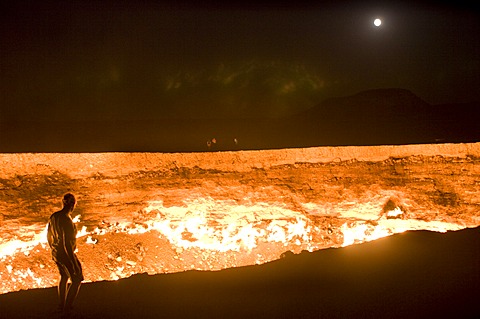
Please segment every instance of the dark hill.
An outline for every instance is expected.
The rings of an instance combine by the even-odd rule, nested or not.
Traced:
[[[239,119],[164,119],[109,121],[72,121],[56,122],[38,121],[0,122],[0,153],[11,152],[95,152],[118,151],[175,152],[208,151],[207,141],[214,138],[219,142],[210,150],[261,149],[347,145],[411,144],[445,142],[480,142],[480,103],[431,105],[406,89],[378,89],[361,92],[354,95],[329,99],[310,109],[294,116],[280,119],[255,118]],[[233,142],[236,137],[238,144]]]
[[[329,99],[304,113],[310,118],[319,118],[319,117],[345,121],[369,122],[373,120],[391,120],[400,119],[404,117],[414,118],[424,114],[430,105],[408,90],[402,89],[375,89],[361,92],[351,96]]]
[[[354,95],[329,99],[310,109],[295,116],[292,120],[292,127],[298,126],[302,127],[301,133],[302,139],[311,143],[315,141],[320,144],[327,145],[362,145],[432,143],[439,142],[472,142],[480,140],[480,130],[477,124],[480,119],[479,103],[431,105],[408,90],[402,89],[389,88],[364,91]]]

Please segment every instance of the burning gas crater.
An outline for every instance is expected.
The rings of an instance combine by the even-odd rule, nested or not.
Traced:
[[[46,241],[46,223],[49,215],[59,208],[59,199],[68,190],[78,197],[78,204],[74,214],[78,232],[78,256],[82,263],[87,281],[118,280],[139,273],[157,274],[196,270],[213,270],[265,263],[279,258],[287,251],[298,253],[361,243],[408,230],[428,230],[442,232],[480,225],[480,143],[389,146],[339,147],[250,151],[164,154],[158,153],[0,154],[0,293],[35,288],[56,286],[58,274]]]
[[[85,226],[79,214],[74,219],[78,228],[78,254],[84,266],[87,281],[117,280],[138,273],[152,274],[178,272],[192,269],[203,270],[214,270],[263,263],[277,259],[286,251],[298,253],[304,250],[312,251],[330,247],[339,247],[372,240],[408,230],[423,229],[442,232],[461,229],[466,227],[453,223],[408,219],[406,213],[390,199],[389,194],[379,194],[371,202],[357,203],[346,202],[327,207],[313,203],[304,203],[297,212],[280,203],[274,204],[261,202],[250,205],[240,205],[232,200],[216,200],[212,198],[196,198],[185,200],[184,205],[166,207],[162,201],[152,201],[143,209],[133,213],[127,218],[114,218],[94,226]],[[46,240],[46,227],[36,232],[29,232],[24,238],[5,241],[0,246],[0,293],[25,289],[56,286],[57,275]]]

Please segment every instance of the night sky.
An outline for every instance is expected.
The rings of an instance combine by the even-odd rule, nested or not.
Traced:
[[[378,88],[405,88],[432,104],[480,101],[480,14],[460,0],[451,3],[434,1],[294,1],[292,2],[230,1],[228,5],[213,1],[198,2],[132,1],[13,1],[1,3],[0,68],[1,90],[0,121],[25,120],[101,120],[166,118],[281,117],[296,113],[314,106],[327,98],[351,95],[363,90]],[[382,25],[376,28],[373,23],[375,18],[382,18]]]

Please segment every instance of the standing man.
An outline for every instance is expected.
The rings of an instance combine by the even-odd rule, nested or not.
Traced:
[[[55,262],[60,273],[60,278],[58,286],[59,304],[60,310],[66,312],[70,311],[78,293],[81,283],[84,279],[81,265],[75,253],[76,245],[76,237],[77,231],[71,217],[71,213],[74,209],[76,204],[76,200],[73,194],[68,193],[63,196],[63,209],[51,215],[48,224],[47,237],[49,245],[52,251],[52,258]],[[68,283],[69,278],[71,283]]]

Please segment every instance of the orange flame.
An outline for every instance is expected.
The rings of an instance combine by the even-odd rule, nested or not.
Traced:
[[[151,201],[146,208],[133,214],[132,220],[112,221],[103,226],[88,230],[86,226],[81,227],[77,235],[84,252],[88,246],[102,245],[105,241],[101,239],[116,233],[133,237],[144,235],[167,241],[176,253],[173,257],[184,270],[192,267],[205,270],[239,266],[244,264],[240,256],[257,256],[252,263],[260,263],[270,261],[280,256],[274,251],[287,251],[316,250],[329,247],[340,247],[373,240],[411,229],[423,229],[442,232],[466,228],[461,225],[437,221],[424,221],[404,218],[404,212],[397,207],[383,215],[379,213],[382,205],[373,202],[357,203],[340,203],[330,211],[323,207],[310,203],[304,204],[305,211],[301,212],[292,210],[282,203],[256,203],[249,205],[238,204],[231,200],[215,200],[211,198],[196,198],[185,201],[183,206],[165,207],[162,201]],[[56,282],[56,270],[49,259],[49,251],[46,244],[46,226],[27,240],[13,239],[0,244],[0,293],[24,289],[54,286]],[[135,273],[142,272],[141,262],[122,257],[122,252],[117,252],[117,256],[111,255],[110,275],[91,275],[87,281],[112,280],[127,277]],[[338,229],[326,230],[324,225],[316,223],[314,218],[320,211],[338,222]],[[196,266],[188,265],[186,254],[195,251],[194,256],[202,256],[202,260],[198,261]],[[168,272],[172,270],[157,264],[152,272]],[[338,233],[339,241],[329,239],[328,232]],[[79,214],[74,221],[81,224]],[[157,260],[158,255],[146,257]],[[265,250],[265,245],[269,245],[271,251]],[[36,264],[30,260],[41,260]],[[88,256],[83,255],[85,263]],[[181,271],[180,267],[172,271]]]

